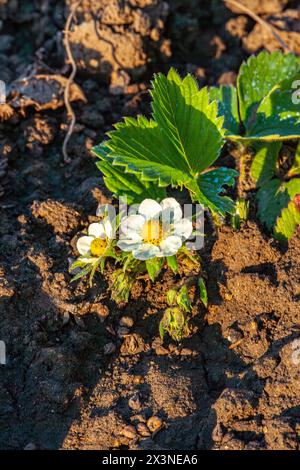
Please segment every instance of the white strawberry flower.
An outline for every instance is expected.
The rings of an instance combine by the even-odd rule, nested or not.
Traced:
[[[86,262],[92,262],[96,259],[102,256],[105,252],[109,244],[111,239],[113,239],[115,235],[115,231],[109,219],[90,224],[88,228],[88,235],[80,237],[77,241],[77,249],[81,256],[87,256],[84,260]]]
[[[173,198],[166,198],[159,203],[151,199],[145,199],[138,207],[137,214],[126,217],[122,219],[120,228],[121,232],[120,238],[117,244],[120,249],[127,252],[132,252],[133,257],[140,260],[146,260],[157,257],[165,257],[175,255],[182,246],[184,241],[191,236],[193,229],[191,220],[184,218],[180,204]]]

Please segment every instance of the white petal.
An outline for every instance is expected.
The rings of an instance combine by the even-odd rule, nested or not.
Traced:
[[[121,232],[126,236],[124,237],[129,238],[134,235],[132,234],[137,234],[141,232],[141,228],[142,228],[145,222],[145,218],[141,215],[131,215],[122,219],[120,229],[121,227]]]
[[[171,256],[177,253],[177,252],[180,248],[182,246],[182,242],[180,237],[176,236],[169,236],[160,243],[160,250],[159,257],[167,256]]]
[[[139,209],[139,214],[143,215],[147,220],[155,218],[158,218],[160,213],[161,213],[161,206],[159,203],[152,199],[146,199],[140,204]]]
[[[106,237],[107,238],[111,239],[115,238],[115,228],[112,224],[110,220],[106,219],[107,220],[104,220],[102,224],[103,224],[104,229]]]
[[[97,222],[90,224],[90,225],[88,229],[88,235],[97,238],[105,238],[105,234],[104,227],[102,223]]]
[[[132,252],[134,258],[141,260],[146,260],[154,258],[158,255],[160,251],[158,247],[154,245],[145,243],[140,245],[137,249]]]
[[[126,252],[130,252],[137,249],[141,244],[141,241],[137,241],[133,239],[120,239],[117,243],[117,245],[121,250]]]
[[[191,236],[193,229],[192,221],[186,218],[182,218],[179,222],[175,222],[173,226],[173,231],[174,235],[181,237],[186,240],[187,239]]]
[[[173,222],[181,220],[182,216],[182,210],[180,205],[176,200],[175,198],[166,198],[161,202],[162,212],[162,221],[165,223],[173,223]]]
[[[77,241],[77,248],[78,252],[82,255],[85,255],[89,253],[91,243],[94,238],[93,236],[81,236]]]

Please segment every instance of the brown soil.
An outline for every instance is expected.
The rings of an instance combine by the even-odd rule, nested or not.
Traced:
[[[206,244],[201,253],[209,293],[209,307],[207,312],[198,300],[194,304],[194,333],[180,344],[167,340],[163,344],[158,335],[158,325],[164,306],[164,291],[181,280],[166,271],[154,286],[142,279],[136,287],[129,305],[119,310],[107,293],[105,280],[99,277],[93,288],[89,289],[85,280],[70,285],[69,262],[75,257],[74,242],[77,233],[91,221],[98,203],[111,200],[94,165],[95,161],[89,150],[121,116],[149,111],[149,97],[146,92],[152,73],[175,65],[180,72],[192,71],[201,84],[234,82],[240,64],[247,54],[262,47],[261,32],[250,18],[226,9],[221,2],[174,1],[164,2],[159,0],[83,1],[72,40],[79,67],[73,104],[78,121],[68,149],[73,162],[64,166],[61,149],[67,121],[60,88],[70,71],[65,62],[62,34],[70,1],[0,1],[0,78],[12,86],[6,107],[0,114],[1,237],[0,286],[1,305],[0,338],[7,344],[7,366],[0,365],[0,449],[108,449],[117,448],[142,449],[300,449],[300,367],[297,360],[300,322],[300,240],[298,232],[284,250],[265,232],[253,216],[238,232],[225,225],[215,232],[208,219]],[[284,16],[284,28],[291,39],[290,47],[299,43],[299,31],[295,25],[297,2],[275,1],[247,2],[260,14],[274,17],[277,22]],[[51,75],[46,85],[27,83],[26,93],[18,80],[33,73]],[[219,161],[237,167],[236,157],[227,150]],[[268,41],[269,50],[280,47],[271,36]],[[54,103],[48,90],[52,85],[54,89]]]

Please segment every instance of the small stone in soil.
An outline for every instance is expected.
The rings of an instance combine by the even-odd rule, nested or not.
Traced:
[[[137,433],[135,427],[131,425],[128,425],[122,430],[121,434],[125,437],[129,439],[134,439],[136,437]]]
[[[146,421],[145,417],[141,414],[136,414],[138,415],[134,415],[130,417],[131,422],[134,424],[145,423]]]
[[[189,355],[193,355],[194,352],[191,349],[187,348],[183,348],[182,350],[181,348],[180,354],[185,356]]]
[[[135,394],[129,399],[128,404],[130,408],[136,411],[139,411],[141,408],[141,404],[140,399],[138,394]]]
[[[64,311],[62,317],[62,323],[64,327],[69,321],[70,319],[70,314],[68,312]]]
[[[148,419],[147,424],[147,426],[152,433],[156,431],[161,428],[163,423],[161,419],[156,416],[152,416],[152,417]]]
[[[130,328],[132,327],[134,323],[132,318],[128,316],[124,316],[120,319],[119,324],[122,327]]]
[[[143,423],[139,423],[137,426],[137,430],[139,434],[143,437],[149,437],[151,434],[147,426]]]
[[[36,450],[36,446],[33,442],[29,442],[24,448],[23,450]]]
[[[155,353],[158,355],[165,355],[169,354],[169,350],[168,350],[162,346],[158,346],[155,350]]]
[[[134,384],[139,384],[144,383],[144,378],[140,375],[136,375],[138,376],[134,376],[133,380]]]
[[[130,330],[128,328],[124,327],[118,327],[117,332],[117,334],[119,338],[123,338],[124,336],[128,335]]]
[[[227,338],[230,343],[234,343],[241,340],[243,338],[243,334],[239,331],[232,328],[231,327],[228,331]]]
[[[79,317],[75,315],[73,317],[75,321],[75,322],[79,327],[84,329],[85,327],[84,321]]]
[[[113,353],[116,349],[116,347],[114,343],[110,342],[111,343],[107,343],[104,347],[103,351],[104,355],[109,355]]]
[[[100,303],[94,303],[90,311],[90,313],[95,314],[99,317],[101,321],[103,321],[107,318],[109,314],[109,310],[107,306]]]

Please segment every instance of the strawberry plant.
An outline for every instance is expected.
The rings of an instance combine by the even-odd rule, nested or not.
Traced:
[[[251,56],[246,62],[241,65],[237,79],[237,87],[232,86],[210,87],[210,99],[218,102],[219,115],[224,117],[225,137],[230,140],[247,144],[259,141],[269,142],[281,140],[300,139],[300,108],[298,102],[295,98],[296,92],[294,85],[300,78],[300,58],[292,54],[283,54],[277,51],[273,53],[262,52],[256,56]]]
[[[258,215],[262,223],[270,230],[274,230],[275,237],[281,241],[285,241],[290,238],[300,223],[300,210],[299,206],[300,184],[300,142],[290,164],[288,161],[285,170],[281,160],[284,156],[284,150],[281,142],[273,142],[275,143],[264,145],[260,145],[253,160],[251,168],[251,175],[259,188],[256,196],[258,201]]]
[[[77,249],[79,256],[71,266],[70,271],[74,273],[73,282],[84,276],[89,276],[90,286],[97,271],[103,274],[106,271],[110,291],[113,299],[118,303],[127,302],[132,288],[138,277],[147,273],[153,283],[164,267],[169,267],[174,273],[178,272],[180,263],[186,262],[200,268],[200,263],[198,257],[192,254],[186,244],[187,239],[196,235],[191,220],[183,216],[180,204],[173,198],[165,198],[159,203],[152,199],[146,199],[136,206],[131,206],[128,217],[122,214],[112,217],[106,207],[99,214],[99,207],[97,213],[102,216],[100,220],[89,225],[87,233],[81,235],[77,241]],[[110,263],[113,268],[112,272],[106,269]]]
[[[181,287],[170,289],[167,293],[167,302],[169,306],[164,312],[163,316],[160,322],[159,329],[162,340],[167,332],[173,339],[179,341],[184,337],[189,335],[192,330],[190,324],[192,309],[192,302],[189,293],[188,287],[186,284]],[[207,292],[205,282],[201,276],[198,280],[198,286],[200,293],[200,298],[204,306],[207,307]]]
[[[146,196],[156,199],[167,186],[188,188],[193,200],[198,202],[213,212],[222,216],[234,210],[234,203],[229,197],[222,194],[225,186],[233,186],[237,173],[234,169],[222,168],[208,169],[218,158],[224,143],[223,117],[218,117],[217,102],[210,102],[207,88],[199,89],[194,78],[189,74],[182,80],[173,68],[166,76],[158,73],[154,78],[152,92],[152,119],[140,115],[137,119],[127,118],[115,125],[115,130],[108,133],[109,139],[99,146],[94,147],[93,151],[100,159],[98,166],[103,173],[106,185],[116,195],[128,195],[131,202]]]
[[[285,241],[291,237],[300,222],[300,216],[297,197],[300,193],[299,146],[296,151],[293,161],[285,173],[281,167],[280,162],[280,156],[282,152],[282,141],[300,139],[300,108],[297,87],[300,82],[300,58],[292,54],[272,53],[262,52],[256,56],[252,56],[241,66],[237,80],[237,87],[230,86],[212,87],[209,92],[211,101],[217,100],[219,115],[224,115],[225,138],[234,142],[243,147],[251,146],[255,153],[255,157],[251,167],[251,175],[257,185],[258,215],[262,223],[281,241]]]

